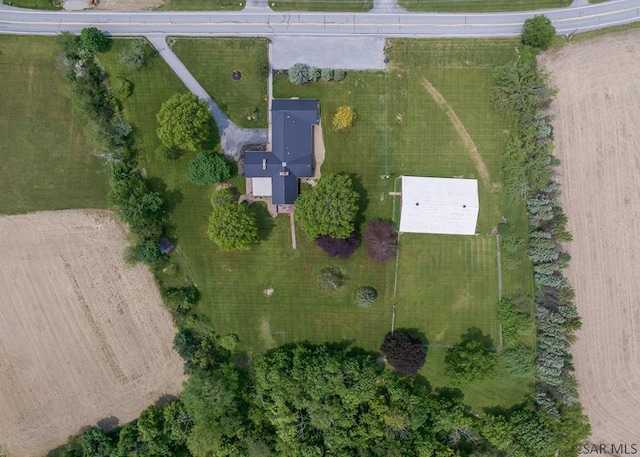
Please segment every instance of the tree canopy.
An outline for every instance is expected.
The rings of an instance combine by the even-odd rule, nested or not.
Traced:
[[[210,239],[220,247],[223,251],[236,250],[248,250],[253,246],[257,244],[259,240],[259,233],[255,218],[248,210],[246,203],[229,202],[214,207],[209,219],[208,229],[207,233]]]
[[[212,120],[206,101],[198,99],[193,93],[182,93],[173,96],[163,103],[157,117],[159,124],[157,134],[162,143],[169,148],[176,148],[193,151],[200,150],[212,135]]]
[[[405,375],[415,376],[420,368],[424,365],[426,357],[426,351],[425,344],[416,333],[408,331],[397,331],[393,333],[388,333],[385,337],[380,350],[386,358],[389,363],[399,372]]]
[[[537,15],[526,20],[522,31],[521,40],[523,44],[544,50],[549,48],[553,41],[556,31],[549,18],[543,15]]]
[[[483,335],[480,329],[476,328],[469,328],[466,333],[462,335],[460,344],[452,348],[448,349],[445,358],[445,374],[454,384],[461,385],[474,381],[488,378],[494,373],[497,362],[497,355],[491,349],[492,342],[487,336]]]
[[[351,178],[345,174],[323,176],[315,187],[307,191],[303,191],[296,201],[296,208],[295,215],[303,230],[310,238],[315,239],[322,235],[328,235],[336,239],[346,239],[354,232],[356,216],[359,208],[358,206],[359,194],[354,190]]]
[[[105,51],[108,47],[109,43],[109,38],[105,34],[95,27],[88,27],[82,29],[80,35],[80,40],[82,44],[85,49],[92,53],[101,52]]]

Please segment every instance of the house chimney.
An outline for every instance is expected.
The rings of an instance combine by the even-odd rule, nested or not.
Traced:
[[[265,170],[266,170],[266,159],[263,159],[262,162],[262,169]]]

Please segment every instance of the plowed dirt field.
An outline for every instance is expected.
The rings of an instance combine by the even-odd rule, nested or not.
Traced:
[[[149,271],[143,266],[128,267],[122,262],[126,242],[124,229],[104,211],[59,211],[0,217],[0,448],[12,456],[43,456],[49,450],[64,443],[69,435],[77,433],[84,427],[98,424],[110,428],[134,419],[144,408],[166,395],[178,395],[183,380],[182,361],[172,347],[174,331],[170,315],[162,306],[158,290]]]
[[[583,326],[572,349],[581,399],[592,425],[592,443],[607,443],[607,450],[624,443],[640,447],[640,114],[640,30],[632,30],[566,46],[543,57],[541,62],[550,72],[559,91],[552,109],[556,116],[555,122],[556,154],[562,162],[559,177],[563,192],[562,202],[569,219],[569,228],[575,240],[569,244],[569,251],[573,258],[568,276],[576,292],[576,303],[583,320]]]

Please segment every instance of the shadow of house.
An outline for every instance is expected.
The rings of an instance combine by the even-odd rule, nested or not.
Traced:
[[[291,212],[293,205],[299,194],[299,178],[309,178],[314,176],[313,126],[319,124],[319,101],[309,99],[276,99],[272,101],[272,122],[271,126],[272,140],[272,146],[271,151],[246,151],[244,158],[244,175],[251,180],[251,184],[247,186],[250,193],[257,197],[271,197],[272,203],[278,208],[278,212]]]

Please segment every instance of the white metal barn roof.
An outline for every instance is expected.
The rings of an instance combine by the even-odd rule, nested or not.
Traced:
[[[479,208],[478,188],[477,180],[473,179],[439,178],[402,176],[402,207],[400,225],[400,232],[444,234],[473,235],[475,232]]]

